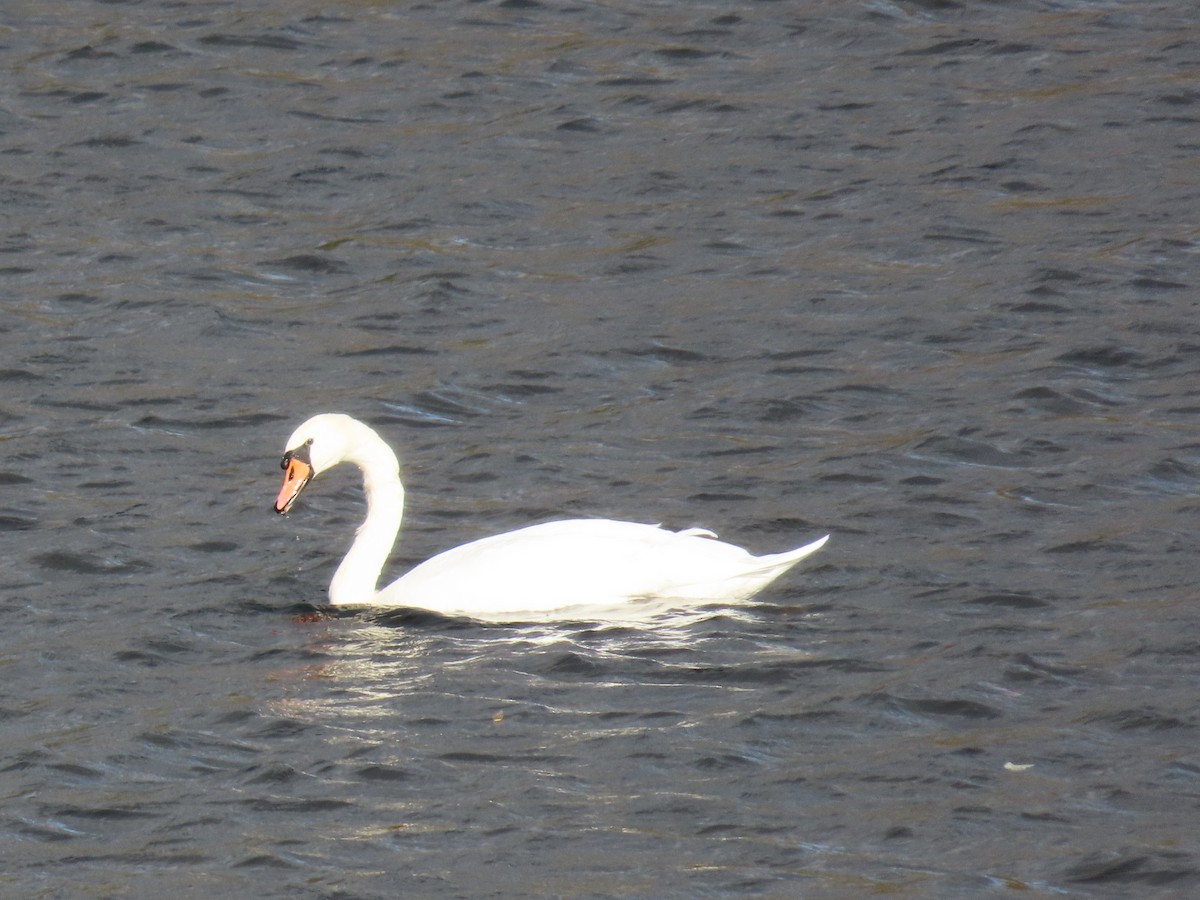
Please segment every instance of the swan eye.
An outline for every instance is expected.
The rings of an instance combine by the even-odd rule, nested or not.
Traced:
[[[294,479],[295,475],[295,471],[291,468],[293,461],[304,464],[307,470],[311,470],[310,455],[309,449],[313,443],[313,439],[309,438],[305,443],[295,449],[286,451],[281,460],[280,468],[288,473],[285,483]]]

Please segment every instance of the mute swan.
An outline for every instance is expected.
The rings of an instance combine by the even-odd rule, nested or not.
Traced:
[[[286,515],[312,477],[345,460],[356,464],[362,472],[368,513],[329,587],[330,603],[415,608],[494,621],[519,620],[523,614],[566,618],[583,610],[606,610],[608,618],[627,612],[632,619],[640,609],[709,601],[741,601],[758,592],[800,560],[823,547],[829,535],[792,551],[757,557],[701,528],[672,533],[657,526],[601,519],[580,519],[549,522],[471,542],[428,559],[383,589],[376,590],[377,581],[400,529],[404,497],[397,457],[375,430],[343,414],[320,414],[306,421],[289,437],[281,463],[285,480],[273,508]]]

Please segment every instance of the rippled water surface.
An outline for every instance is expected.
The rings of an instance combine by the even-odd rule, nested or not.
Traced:
[[[1147,2],[607,2],[532,0],[129,2],[42,0],[0,8],[0,506],[2,894],[15,897],[754,897],[1185,896],[1200,890],[1196,489],[1199,464],[1200,45],[1190,4]],[[762,553],[833,534],[829,545],[754,603],[625,627],[588,623],[485,625],[410,612],[320,618],[326,584],[363,510],[353,471],[325,474],[287,520],[271,514],[284,439],[309,414],[336,409],[370,421],[400,450],[410,499],[391,574],[455,543],[559,516],[602,516],[709,528]]]

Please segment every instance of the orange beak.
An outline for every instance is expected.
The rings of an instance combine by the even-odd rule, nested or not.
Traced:
[[[284,457],[281,465],[285,472],[284,481],[274,506],[275,512],[286,515],[304,487],[311,479],[313,475],[313,469],[309,464],[290,454]]]

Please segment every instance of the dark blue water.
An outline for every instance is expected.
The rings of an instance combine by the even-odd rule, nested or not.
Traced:
[[[48,2],[0,9],[0,505],[2,894],[17,897],[751,897],[1186,896],[1200,888],[1196,550],[1200,344],[1197,240],[1200,48],[1188,4],[1115,2],[667,3]],[[833,533],[830,545],[749,606],[627,627],[581,622],[487,626],[412,612],[318,618],[326,584],[363,511],[353,472],[329,472],[286,521],[270,512],[286,435],[315,411],[343,411],[372,422],[400,451],[410,501],[390,574],[463,541],[560,516],[601,516],[709,528],[762,554]]]

